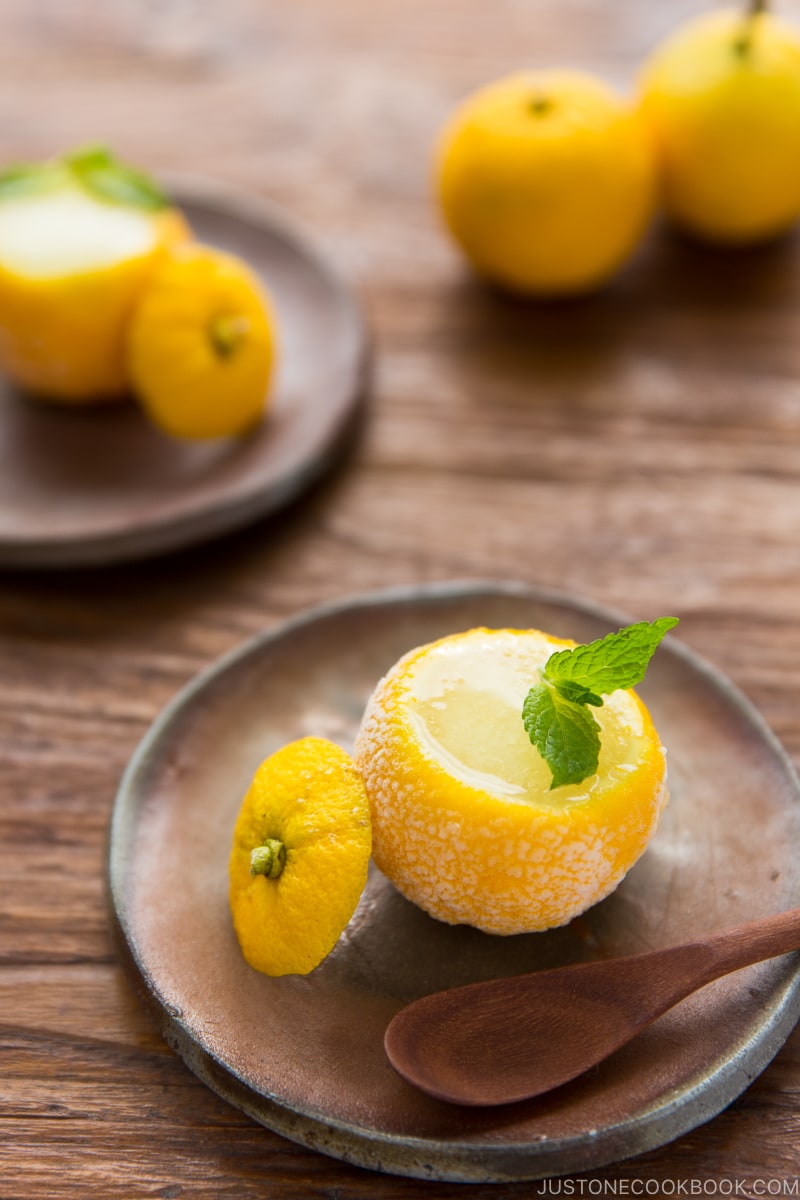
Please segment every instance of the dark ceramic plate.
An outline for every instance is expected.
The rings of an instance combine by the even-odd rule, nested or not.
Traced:
[[[56,567],[120,562],[172,550],[224,533],[279,509],[298,495],[332,465],[349,440],[365,390],[366,340],[360,312],[349,290],[319,253],[271,206],[218,185],[176,178],[166,182],[172,195],[185,211],[198,239],[241,256],[259,275],[273,298],[279,324],[279,356],[270,415],[248,438],[207,443],[183,443],[160,434],[132,403],[75,411],[26,400],[0,381],[0,566]]]
[[[659,1145],[711,1118],[739,1094],[776,1053],[800,1015],[800,957],[789,956],[736,973],[693,996],[585,1077],[537,1100],[495,1109],[462,1109],[429,1099],[402,1081],[386,1063],[381,1043],[386,1023],[404,1002],[444,986],[583,960],[661,948],[800,904],[800,808],[797,776],[772,734],[733,686],[674,639],[666,639],[641,689],[669,751],[671,803],[648,851],[612,896],[564,929],[506,939],[437,923],[402,897],[374,870],[359,907],[334,952],[308,977],[267,978],[246,967],[237,947],[227,905],[227,852],[240,800],[259,761],[290,739],[313,732],[350,746],[366,699],[378,678],[406,649],[473,625],[535,627],[587,641],[618,626],[624,618],[559,596],[510,585],[463,584],[379,594],[312,612],[257,638],[198,678],[167,709],[141,744],[121,784],[113,818],[110,855],[111,893],[123,954],[165,1038],[209,1087],[265,1125],[302,1144],[370,1168],[456,1182],[529,1179],[602,1165]]]

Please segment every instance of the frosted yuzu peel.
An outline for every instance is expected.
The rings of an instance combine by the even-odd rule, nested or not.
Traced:
[[[372,814],[374,861],[402,893],[442,921],[471,924],[488,932],[506,934],[543,929],[563,924],[611,892],[647,846],[666,801],[665,753],[645,706],[632,690],[614,691],[594,713],[601,732],[598,772],[580,783],[551,789],[551,770],[527,737],[520,715],[527,692],[554,650],[573,645],[536,630],[496,630],[476,629],[416,649],[404,656],[378,685],[369,702],[356,743],[355,758],[364,780]]]

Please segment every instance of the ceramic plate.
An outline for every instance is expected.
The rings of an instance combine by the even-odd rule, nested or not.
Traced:
[[[381,1044],[386,1023],[405,1002],[434,990],[479,979],[665,947],[800,904],[800,808],[797,778],[787,758],[756,712],[727,681],[671,637],[661,646],[641,690],[669,752],[671,803],[647,852],[612,896],[560,931],[504,938],[439,923],[406,901],[374,870],[352,921],[332,954],[309,976],[271,979],[248,968],[238,950],[227,905],[227,861],[233,823],[243,795],[260,760],[291,739],[317,733],[351,747],[366,698],[379,677],[406,649],[470,626],[534,626],[585,642],[625,623],[625,618],[572,600],[511,585],[461,584],[378,594],[309,613],[259,637],[199,677],[168,708],[144,739],[121,784],[113,817],[110,858],[111,896],[125,958],[167,1041],[208,1086],[274,1131],[325,1153],[384,1171],[457,1182],[529,1179],[602,1165],[660,1145],[715,1115],[745,1088],[781,1046],[800,1014],[800,958],[790,955],[719,980],[679,1006],[591,1073],[537,1100],[494,1109],[466,1109],[431,1100],[398,1078],[386,1061]]]
[[[27,400],[0,381],[0,566],[62,566],[119,562],[179,548],[233,529],[286,505],[330,467],[349,440],[365,390],[366,342],[361,316],[351,293],[319,253],[278,212],[265,203],[213,184],[176,178],[167,182],[171,195],[184,210],[198,239],[243,257],[270,289],[279,321],[280,351],[270,415],[248,438],[204,443],[183,443],[160,434],[132,403],[75,411]]]

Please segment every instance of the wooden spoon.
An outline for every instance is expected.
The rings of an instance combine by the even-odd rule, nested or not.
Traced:
[[[383,1043],[392,1066],[407,1080],[436,1098],[464,1105],[498,1105],[536,1096],[571,1080],[605,1058],[685,997],[723,974],[800,948],[800,908],[778,915],[764,918],[695,942],[635,956],[586,963],[462,986],[430,994],[407,1005],[389,1022]]]

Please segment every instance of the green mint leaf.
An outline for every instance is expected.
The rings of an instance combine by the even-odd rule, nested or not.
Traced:
[[[652,622],[641,622],[621,629],[593,642],[554,653],[545,664],[544,678],[565,694],[564,689],[580,687],[596,695],[633,687],[643,679],[651,658],[665,634],[679,622],[676,617],[664,617]]]
[[[577,784],[597,771],[600,746],[600,727],[586,706],[603,706],[603,694],[633,687],[644,677],[651,658],[667,631],[679,623],[676,617],[664,617],[652,622],[641,622],[621,629],[591,643],[556,652],[547,660],[539,684],[530,689],[523,704],[522,721],[531,741],[548,763],[553,774],[551,789],[567,784]]]
[[[167,206],[169,202],[165,195],[149,175],[122,163],[104,146],[89,146],[67,156],[63,160],[83,187],[104,201],[156,211]]]
[[[600,746],[600,732],[598,724],[586,707],[566,698],[554,687],[542,682],[529,690],[523,706],[523,723],[530,739],[545,759],[552,772],[551,790],[562,785],[578,783],[597,771]]]
[[[115,160],[114,155],[108,147],[101,143],[94,143],[82,147],[63,156],[63,160],[71,167],[78,170],[113,165]]]
[[[64,167],[57,163],[32,164],[20,163],[8,167],[0,171],[0,201],[14,197],[38,193],[54,189],[64,183],[67,176]]]
[[[559,680],[553,685],[563,698],[578,704],[599,707],[603,705],[602,697],[580,683],[570,680]]]

